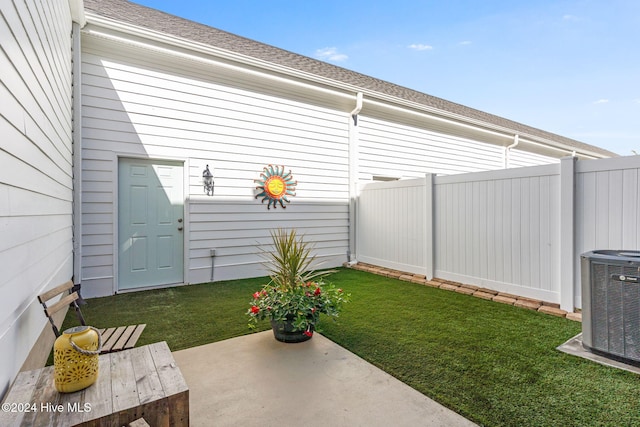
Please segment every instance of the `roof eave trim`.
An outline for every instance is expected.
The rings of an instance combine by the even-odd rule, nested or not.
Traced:
[[[239,63],[331,87],[344,91],[355,93],[362,92],[366,97],[420,111],[437,117],[451,120],[467,126],[471,125],[485,131],[493,131],[511,137],[517,134],[535,143],[570,153],[575,152],[587,157],[600,158],[604,157],[602,153],[584,149],[497,125],[419,103],[336,80],[270,62],[235,52],[128,23],[123,22],[96,14],[90,11],[86,11],[86,22],[97,26],[154,41]]]

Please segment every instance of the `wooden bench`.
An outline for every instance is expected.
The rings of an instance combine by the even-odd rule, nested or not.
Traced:
[[[38,300],[42,304],[44,311],[50,322],[56,337],[60,337],[60,332],[52,316],[57,312],[68,306],[74,310],[78,319],[81,324],[86,326],[86,322],[78,304],[79,297],[78,292],[73,290],[74,283],[71,280],[38,296]],[[103,345],[101,353],[108,353],[133,348],[147,324],[135,325],[98,329],[102,336]],[[62,295],[58,301],[48,305],[48,301]]]
[[[82,427],[144,425],[141,417],[149,426],[165,426],[180,427],[189,425],[189,392],[188,387],[166,343],[162,342],[99,356],[99,372],[97,381],[86,389],[71,393],[58,393],[54,385],[54,367],[50,366],[36,370],[20,372],[6,395],[0,413],[0,426],[78,426]]]

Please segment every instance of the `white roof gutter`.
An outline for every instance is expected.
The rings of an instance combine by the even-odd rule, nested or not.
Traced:
[[[71,13],[72,21],[79,24],[82,29],[86,24],[86,19],[83,0],[69,0],[69,5]]]
[[[278,73],[356,94],[360,92],[366,97],[406,107],[423,112],[438,118],[443,118],[461,125],[497,133],[511,139],[516,132],[515,130],[439,109],[422,104],[339,81],[289,67],[277,64],[206,44],[186,39],[127,23],[97,15],[90,11],[86,13],[87,22],[97,26],[192,51]],[[545,138],[521,132],[517,132],[520,136],[532,141],[534,144],[546,146],[561,151],[570,153],[577,148]],[[580,150],[580,154],[586,157],[601,158],[602,155],[590,150]],[[87,31],[105,37],[115,38],[114,36],[91,30]],[[152,46],[157,50],[162,50],[160,47]],[[134,45],[144,43],[129,42]]]

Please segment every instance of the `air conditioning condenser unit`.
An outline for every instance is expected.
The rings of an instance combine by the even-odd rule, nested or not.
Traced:
[[[606,250],[595,250],[581,255],[582,295],[582,336],[583,346],[594,353],[636,365],[640,365],[640,251]]]

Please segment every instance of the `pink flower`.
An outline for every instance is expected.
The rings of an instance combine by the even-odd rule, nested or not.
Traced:
[[[321,294],[321,288],[317,287],[314,292],[314,296],[315,294],[316,296]]]
[[[304,335],[310,337],[313,335],[313,332],[309,330],[308,330],[304,332]]]
[[[311,313],[315,313],[316,311],[316,307],[313,307],[311,311],[313,312]]]
[[[254,315],[255,314],[259,313],[260,309],[260,308],[254,305],[254,306],[251,307],[251,311]]]
[[[260,297],[261,293],[260,292],[256,292],[253,294],[253,298],[256,299],[258,299]]]

